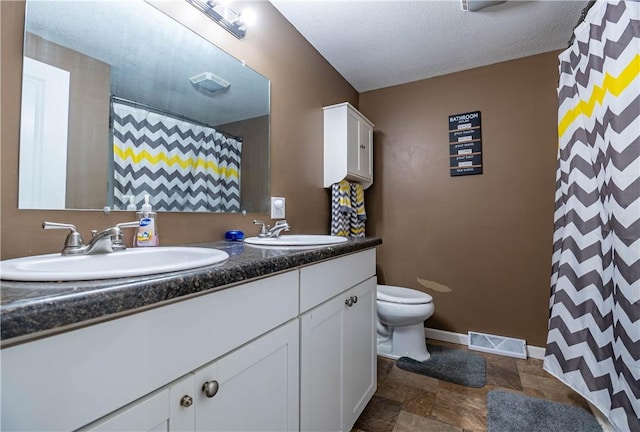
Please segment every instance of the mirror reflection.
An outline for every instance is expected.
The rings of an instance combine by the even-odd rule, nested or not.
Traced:
[[[102,209],[107,206],[114,210],[139,209],[147,193],[155,211],[267,212],[269,201],[269,80],[171,18],[141,0],[117,1],[68,1],[28,0],[26,10],[20,146],[19,209]]]

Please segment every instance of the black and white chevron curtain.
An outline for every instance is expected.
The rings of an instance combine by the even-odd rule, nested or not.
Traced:
[[[640,431],[640,43],[640,3],[636,1],[599,1],[589,10],[584,21],[576,28],[574,43],[560,55],[559,106],[558,126],[559,142],[549,328],[544,368],[583,396],[604,413],[618,431]]]
[[[133,196],[139,210],[146,194],[150,195],[154,210],[209,212],[240,212],[240,171],[242,142],[226,136],[212,128],[199,125],[159,113],[117,102],[112,102],[113,112],[114,192],[114,208],[125,209],[128,203],[126,196]]]

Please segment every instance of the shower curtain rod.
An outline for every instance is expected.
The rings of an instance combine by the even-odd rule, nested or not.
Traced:
[[[578,21],[574,27],[572,32],[572,36],[568,42],[568,47],[569,47],[573,44],[575,37],[575,29],[584,21],[586,16],[588,12],[596,2],[596,0],[592,0],[588,2],[588,3],[582,10]]]
[[[135,107],[139,107],[159,114],[166,115],[182,120],[201,126],[214,129],[218,132],[226,136],[226,137],[235,139],[241,142],[243,141],[243,137],[236,136],[220,130],[216,127],[192,119],[182,115],[158,108],[154,107],[150,105],[135,101],[112,95],[110,97],[111,101],[114,101],[126,104]]]

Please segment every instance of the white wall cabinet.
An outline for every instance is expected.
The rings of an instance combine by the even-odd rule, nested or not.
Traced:
[[[374,125],[352,106],[348,102],[322,108],[324,112],[324,187],[329,187],[333,184],[345,179],[361,183],[367,189],[373,182],[373,129]]]
[[[302,431],[349,431],[375,392],[376,386],[375,305],[376,277],[369,275],[375,273],[375,255],[373,255],[373,270],[369,265],[367,255],[356,255],[342,261],[325,263],[301,270],[301,301],[307,292],[315,294],[314,301],[302,301],[303,307],[314,306],[301,316],[301,343],[300,366],[301,370],[300,415]],[[363,281],[354,286],[339,276],[343,272],[349,272],[349,268],[360,268],[355,277]],[[336,290],[342,291],[327,301],[316,293],[330,293]],[[317,279],[317,275],[327,271],[324,278]],[[358,261],[363,261],[364,266],[358,266]]]

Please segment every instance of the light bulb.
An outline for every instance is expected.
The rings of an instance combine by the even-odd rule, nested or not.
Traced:
[[[256,17],[255,13],[251,10],[250,9],[246,9],[241,13],[239,17],[239,21],[244,25],[248,26],[252,26],[256,21]]]

